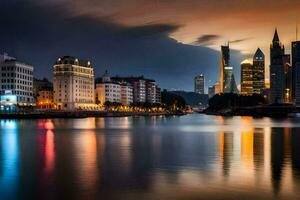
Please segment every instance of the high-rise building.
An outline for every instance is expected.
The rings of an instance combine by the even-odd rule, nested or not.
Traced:
[[[263,94],[262,93],[265,87],[265,56],[263,52],[262,52],[260,48],[258,48],[253,57],[253,93],[259,94]]]
[[[20,106],[18,107],[27,106],[34,106],[33,89],[33,66],[20,61],[15,58],[11,57],[6,54],[3,55],[0,55],[0,94],[6,100],[1,102],[1,106],[5,107],[6,106]],[[12,103],[8,100],[13,99]],[[13,98],[7,98],[5,98],[9,96]]]
[[[54,101],[57,109],[68,110],[75,110],[79,109],[82,110],[91,109],[95,109],[96,107],[94,95],[94,72],[93,67],[90,61],[81,60],[73,57],[67,56],[62,57],[64,58],[59,58],[56,62],[53,67],[53,77]]]
[[[282,45],[279,39],[278,33],[276,28],[272,43],[270,46],[270,103],[281,103],[283,102],[284,92],[284,65],[283,61],[285,53],[284,54],[285,50],[284,45]]]
[[[244,60],[241,64],[241,94],[246,95],[252,95],[253,93],[253,66],[250,60]]]
[[[230,64],[230,52],[229,45],[225,46],[221,46],[220,69],[220,92],[223,93],[238,93],[233,71],[233,67]]]
[[[293,102],[292,93],[292,65],[290,63],[290,55],[285,55],[283,60],[284,64],[284,103],[291,103]]]
[[[296,104],[300,104],[300,41],[295,41],[293,42],[292,43],[292,81],[292,97]]]
[[[215,90],[214,86],[209,86],[208,90],[208,94],[209,98],[212,98],[215,94]]]
[[[205,79],[203,74],[201,74],[199,75],[194,78],[194,92],[200,94],[204,94],[205,83]]]

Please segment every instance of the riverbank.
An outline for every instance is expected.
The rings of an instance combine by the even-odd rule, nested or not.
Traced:
[[[292,114],[299,113],[300,111],[300,107],[295,106],[291,104],[274,104],[272,105],[262,105],[250,107],[230,107],[225,109],[217,110],[206,109],[203,113],[210,115],[233,116],[243,116],[264,117],[289,117],[294,115]]]
[[[8,113],[0,113],[0,119],[39,119],[60,118],[77,118],[98,117],[117,117],[136,116],[161,116],[184,115],[184,113],[180,112],[127,112],[122,112],[100,111],[77,111],[71,112],[53,111],[47,112],[30,112]]]

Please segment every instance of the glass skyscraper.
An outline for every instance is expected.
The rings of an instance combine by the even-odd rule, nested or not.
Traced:
[[[259,47],[253,57],[253,93],[260,94],[262,93],[265,87],[265,56],[263,52],[262,52],[260,48]]]
[[[230,64],[230,52],[229,45],[225,46],[221,46],[221,50],[220,67],[220,92],[223,93],[238,93],[237,88],[234,77],[233,68]]]

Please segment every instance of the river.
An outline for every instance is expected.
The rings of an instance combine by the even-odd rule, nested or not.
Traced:
[[[77,199],[81,200],[94,199],[147,199],[151,200],[160,199],[265,199],[300,199],[300,119],[281,119],[241,117],[223,117],[192,114],[183,116],[166,117],[160,116],[144,117],[98,118],[72,119],[25,120],[0,120],[0,198],[12,200],[19,199]]]

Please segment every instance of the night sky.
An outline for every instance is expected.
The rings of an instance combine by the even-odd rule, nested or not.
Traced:
[[[143,75],[157,80],[161,88],[193,90],[193,77],[200,73],[204,73],[208,84],[210,79],[213,84],[219,77],[219,46],[231,40],[232,54],[232,63],[235,68],[235,76],[239,84],[239,64],[243,59],[252,55],[257,47],[261,47],[269,59],[268,49],[276,26],[279,30],[279,36],[289,49],[291,40],[295,40],[295,28],[300,12],[300,0],[263,1],[225,0],[221,1],[201,0],[92,0],[1,0],[0,5],[0,37],[0,52],[6,52],[19,59],[35,66],[35,76],[39,78],[46,77],[52,80],[52,65],[58,57],[69,55],[84,59],[91,60],[95,67],[96,76],[100,76],[106,69],[113,75]]]

